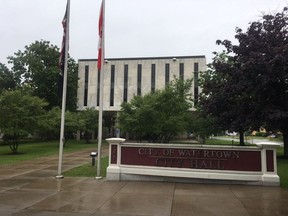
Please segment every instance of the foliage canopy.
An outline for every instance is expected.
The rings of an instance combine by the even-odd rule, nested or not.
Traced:
[[[262,126],[269,130],[279,130],[283,133],[284,139],[284,154],[288,157],[288,57],[288,20],[287,7],[280,13],[263,15],[261,20],[257,21],[251,23],[246,32],[237,27],[235,37],[238,41],[239,45],[233,45],[230,40],[217,41],[218,44],[225,46],[226,52],[215,57],[212,63],[212,72],[204,79],[203,86],[203,92],[201,106],[206,113],[217,117],[232,129],[245,130]]]
[[[13,56],[8,57],[10,65],[12,63],[12,70],[16,81],[18,86],[29,90],[30,93],[41,98],[45,100],[49,103],[48,110],[55,106],[61,106],[61,97],[59,97],[58,91],[59,67],[58,69],[59,55],[60,55],[58,47],[50,44],[50,42],[41,40],[33,43],[28,46],[25,46],[25,50],[16,52]],[[68,58],[68,72],[67,77],[68,81],[67,88],[67,109],[71,111],[75,111],[77,102],[77,88],[78,76],[77,72],[78,68],[77,64],[72,58]]]
[[[165,143],[169,142],[171,138],[179,133],[187,131],[188,117],[188,109],[192,107],[192,103],[189,91],[191,90],[192,80],[187,80],[185,81],[175,78],[170,84],[170,85],[164,89],[149,93],[143,96],[136,96],[128,103],[123,103],[121,106],[121,111],[119,117],[120,128],[125,131],[135,135],[138,141],[145,139],[151,142],[158,142]]]
[[[37,97],[27,94],[23,94],[23,92],[18,90],[14,91],[4,91],[0,97],[0,126],[1,130],[4,134],[4,140],[9,144],[11,149],[13,153],[17,153],[19,143],[19,139],[24,136],[26,136],[36,130],[39,124],[40,118],[45,112],[44,107],[48,105],[45,101]]]

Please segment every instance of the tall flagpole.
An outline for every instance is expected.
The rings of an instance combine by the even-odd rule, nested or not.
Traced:
[[[63,88],[62,101],[61,120],[60,138],[59,149],[59,156],[58,169],[58,173],[56,177],[58,179],[63,178],[62,172],[63,152],[63,147],[65,139],[64,134],[65,116],[66,104],[67,84],[67,76],[68,62],[69,36],[69,31],[70,11],[70,0],[67,0],[67,4],[66,11],[63,21],[64,23],[65,21],[65,15],[66,17],[66,30],[64,24],[63,25],[64,29],[65,43],[64,65],[63,80]]]
[[[103,68],[104,63],[105,53],[105,46],[104,48],[105,42],[105,0],[102,0],[102,3],[100,11],[99,22],[99,37],[98,58],[98,70],[100,70],[100,82],[99,103],[99,110],[98,131],[98,153],[97,168],[96,179],[102,179],[101,172],[101,165],[102,147],[101,149],[102,141],[102,131],[103,111],[103,92],[104,72],[104,66]],[[99,61],[101,61],[100,63],[99,65]]]

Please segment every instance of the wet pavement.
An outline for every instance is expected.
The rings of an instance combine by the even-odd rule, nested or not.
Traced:
[[[0,165],[0,215],[7,216],[80,216],[182,216],[190,215],[201,216],[261,216],[288,215],[288,191],[277,187],[225,185],[199,184],[194,184],[151,182],[107,181],[106,179],[98,180],[91,178],[79,178],[65,177],[62,179],[54,179],[57,172],[58,157],[52,156],[19,163],[14,165]],[[63,163],[63,171],[68,170],[81,164],[91,163],[91,159],[89,156],[91,149],[74,153],[64,154]],[[103,154],[107,153],[106,149]]]

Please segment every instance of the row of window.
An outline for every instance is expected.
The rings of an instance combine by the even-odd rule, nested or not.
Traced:
[[[114,106],[115,83],[115,65],[111,65],[111,69],[110,90],[110,106]],[[198,81],[199,67],[198,63],[194,63],[194,99],[195,103],[197,103],[199,94]],[[123,102],[128,102],[128,65],[126,64],[125,63],[124,67],[123,100]],[[84,90],[84,106],[87,106],[88,102],[88,91],[89,69],[89,65],[85,66]],[[137,70],[137,95],[141,95],[142,93],[142,65],[138,63]],[[155,64],[151,64],[151,91],[154,92],[156,88],[156,66]],[[168,85],[170,81],[170,64],[165,64],[165,85]],[[100,77],[101,75],[99,71],[97,81],[98,82],[97,89],[97,106],[99,106],[100,92]],[[184,78],[184,63],[180,63],[179,66],[179,79],[183,80]]]

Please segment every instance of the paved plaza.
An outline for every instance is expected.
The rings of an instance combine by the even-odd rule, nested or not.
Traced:
[[[0,215],[7,216],[86,216],[187,216],[263,216],[288,216],[288,191],[277,187],[199,184],[193,184],[153,182],[138,182],[97,180],[93,178],[74,178],[68,177],[58,180],[54,178],[57,172],[58,156],[52,156],[30,161],[26,161],[16,165],[0,165]],[[92,149],[88,149],[77,153],[64,154],[63,165],[63,169],[67,170],[79,165],[91,162],[89,155]]]

